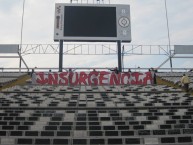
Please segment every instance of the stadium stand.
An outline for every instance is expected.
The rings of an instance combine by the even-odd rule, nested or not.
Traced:
[[[179,86],[181,85],[180,82],[181,78],[183,75],[184,74],[188,75],[189,79],[190,77],[190,82],[189,86],[191,90],[192,89],[193,91],[193,72],[160,72],[162,73],[157,73],[156,72],[157,76],[161,77],[161,79],[165,80]]]
[[[33,81],[27,73],[18,73],[18,72],[0,72],[0,145],[193,145],[193,96],[190,93],[186,93],[180,88],[159,84],[159,81],[153,85],[103,85],[93,86],[80,85],[72,86],[62,86],[62,85],[32,85]],[[93,32],[96,31],[96,34],[89,35],[92,32],[87,27],[88,25],[85,25],[86,27],[83,27],[86,33],[77,34],[84,31],[82,30],[80,32],[77,31],[72,27],[72,32],[79,32],[74,34],[69,31],[70,33],[66,35],[63,26],[65,25],[65,29],[68,30],[66,23],[68,20],[62,16],[68,16],[67,14],[68,10],[64,11],[64,5],[58,4],[56,5],[56,15],[55,15],[56,28],[54,41],[59,41],[59,45],[21,45],[19,51],[15,51],[19,54],[20,59],[26,67],[29,70],[22,56],[27,55],[27,54],[59,54],[59,72],[63,71],[63,54],[71,54],[71,50],[74,51],[73,54],[85,54],[82,52],[83,45],[87,44],[86,39],[92,42],[112,42],[118,41],[114,51],[111,46],[101,45],[101,49],[98,49],[97,45],[88,45],[88,54],[115,54],[117,52],[118,53],[118,65],[121,73],[122,66],[120,65],[124,59],[123,59],[124,54],[144,54],[147,55],[147,53],[154,54],[155,49],[153,49],[155,46],[151,45],[147,47],[147,46],[137,45],[130,49],[130,45],[121,45],[121,42],[131,42],[130,16],[130,7],[117,7],[117,12],[112,12],[116,10],[112,7],[107,9],[112,10],[108,12],[112,14],[114,13],[114,26],[109,26],[111,23],[104,23],[105,20],[108,22],[108,19],[102,17],[100,25],[93,25]],[[173,73],[164,72],[163,73],[156,73],[157,76],[166,81],[174,84],[179,81],[183,73]],[[165,50],[165,46],[158,46],[159,53],[155,55],[162,55],[162,53],[172,59],[173,55],[171,54],[172,51],[169,44]],[[65,42],[82,41],[86,43],[82,45],[68,44],[63,45],[63,39]],[[191,78],[190,87],[193,89],[193,73],[188,73],[188,76]],[[87,9],[87,12],[93,9],[93,13],[102,5],[97,5],[95,9],[94,7]],[[98,24],[99,19],[90,19],[93,24]],[[24,7],[25,1],[23,1],[22,27],[23,26]],[[105,1],[96,0],[98,4],[105,4]],[[71,3],[79,3],[78,0],[70,0]],[[105,28],[100,30],[101,24],[108,26]],[[101,32],[108,28],[113,30],[113,31]],[[69,19],[72,19],[71,15],[73,11],[69,11]],[[137,82],[137,79],[139,76],[131,78]],[[63,46],[68,49],[66,52],[63,51]],[[104,47],[107,47],[109,51],[103,51]],[[136,50],[138,47],[140,50],[139,53],[136,53]],[[143,70],[138,66],[137,71]],[[148,73],[152,77],[153,71]],[[81,48],[81,51],[77,50],[75,51],[76,48]],[[144,80],[144,75],[139,78]],[[99,15],[93,15],[100,18],[100,12]],[[80,19],[75,19],[77,22],[80,22]],[[71,20],[69,21],[69,26],[71,26]],[[91,24],[86,21],[85,24]],[[90,51],[90,48],[96,52]],[[69,75],[65,75],[70,78],[70,72]],[[47,80],[47,77],[41,80]],[[70,36],[67,40],[66,36]],[[85,78],[83,76],[82,77],[85,82]],[[87,7],[83,6],[84,10]],[[105,14],[104,11],[99,11]],[[88,17],[89,18],[93,17],[92,15]],[[129,51],[126,50],[126,48],[129,48]],[[92,69],[85,69],[87,71]],[[93,0],[93,4],[95,4],[94,0]],[[83,20],[89,20],[85,18]],[[77,25],[73,25],[78,28]],[[58,35],[62,35],[59,38]],[[89,39],[84,37],[90,37]],[[21,51],[23,47],[24,51]],[[85,2],[86,6],[88,3]],[[153,83],[150,81],[149,84]],[[22,35],[21,35],[21,40],[22,40]],[[32,75],[36,73],[31,73]],[[115,31],[112,28],[116,29]],[[108,39],[105,38],[108,36]],[[34,69],[31,70],[34,72]],[[112,33],[114,31],[115,34]],[[144,48],[144,52],[142,50]]]
[[[192,144],[193,130],[193,96],[184,92],[180,89],[178,89],[164,85],[149,85],[145,86],[141,85],[123,86],[53,86],[33,85],[29,85],[17,86],[19,85],[4,90],[0,92],[0,145],[13,145],[17,144],[22,145],[26,144],[45,145],[56,145],[60,144],[71,145],[109,145],[111,144],[116,145],[127,144],[134,145],[138,144],[151,145],[187,144]]]
[[[14,72],[0,72],[0,87],[4,87],[3,86],[8,84],[19,79],[21,77],[27,75],[27,73],[20,72],[22,73]]]

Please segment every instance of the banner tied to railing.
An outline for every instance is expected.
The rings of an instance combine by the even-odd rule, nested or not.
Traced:
[[[103,71],[94,71],[90,72],[55,72],[51,73],[41,72],[37,72],[32,74],[32,80],[33,84],[46,85],[69,85],[73,86],[82,85],[144,85],[153,84],[153,76],[151,72],[126,72],[117,74],[113,72]]]

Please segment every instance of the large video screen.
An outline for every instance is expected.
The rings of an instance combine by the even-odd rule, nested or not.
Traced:
[[[54,40],[57,41],[61,40],[66,41],[82,41],[86,42],[90,41],[95,42],[113,42],[121,40],[123,42],[131,42],[130,11],[130,6],[128,5],[108,5],[102,4],[104,5],[88,4],[67,4],[57,3],[55,9],[55,17],[54,36]]]
[[[66,8],[65,6],[64,17],[64,36],[83,37],[117,37],[116,22],[116,8],[114,7],[87,7],[71,6],[67,6]]]

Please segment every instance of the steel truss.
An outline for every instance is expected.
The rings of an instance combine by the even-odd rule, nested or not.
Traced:
[[[115,44],[64,44],[63,46],[64,50],[63,51],[63,55],[117,55],[117,45]],[[125,46],[123,43],[122,48],[124,48],[124,52],[122,52],[125,56],[130,55],[164,55],[169,56],[170,54],[168,45],[130,45],[126,44]],[[32,54],[59,54],[59,45],[55,44],[24,44],[23,46],[22,44],[21,54],[22,56]],[[173,53],[174,47],[175,46],[171,46]]]
[[[174,51],[174,45],[134,45],[122,44],[122,49],[121,53],[122,57],[134,55],[162,55],[167,57],[168,58],[157,67],[158,69],[160,68],[166,63],[173,58],[193,58],[192,56],[176,56],[175,52]],[[74,44],[65,44],[64,42],[63,47],[63,55],[117,55],[118,51],[117,46],[117,44],[111,44],[113,43],[107,44],[99,44],[101,43],[87,44],[88,43],[82,44],[78,43]],[[21,47],[21,56],[23,56],[31,54],[59,54],[59,45],[57,44],[23,44]]]

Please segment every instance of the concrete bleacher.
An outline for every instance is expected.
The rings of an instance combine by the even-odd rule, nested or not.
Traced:
[[[164,80],[165,80],[174,84],[176,84],[180,85],[180,81],[184,73],[185,74],[190,78],[190,82],[189,86],[191,90],[192,89],[193,91],[193,72],[159,72],[161,73],[156,73],[156,75],[160,77]]]
[[[27,75],[27,73],[21,72],[20,73],[16,72],[0,72],[0,85],[1,87],[5,85],[14,81],[19,80],[17,79],[23,76]]]
[[[169,87],[165,85],[150,85],[144,86],[140,85],[126,86],[51,86],[30,85],[16,86],[3,90],[0,94],[0,145],[30,144],[41,145],[39,144],[54,145],[60,144],[71,145],[111,145],[109,144],[116,145],[127,144],[134,145],[138,144],[151,145],[187,144],[192,144],[193,136],[193,96],[175,88]]]

